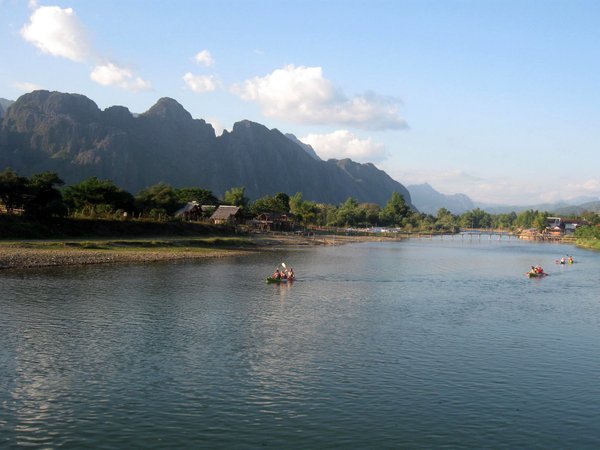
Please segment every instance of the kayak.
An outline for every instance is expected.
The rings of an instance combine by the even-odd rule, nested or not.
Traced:
[[[529,278],[531,278],[544,277],[548,275],[548,274],[544,272],[542,273],[536,273],[528,272],[527,274]]]
[[[277,279],[272,277],[267,277],[266,279],[266,283],[270,284],[273,283],[278,283],[276,284],[291,282],[295,280],[292,277],[291,279],[281,278]]]

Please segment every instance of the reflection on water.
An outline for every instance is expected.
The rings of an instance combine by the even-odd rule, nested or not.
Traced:
[[[430,447],[559,448],[598,448],[596,405],[600,402],[598,347],[600,316],[599,288],[594,276],[600,267],[600,255],[570,247],[508,241],[445,240],[370,243],[279,252],[206,262],[51,269],[0,273],[0,446],[173,448],[178,447],[236,448],[277,447],[316,448]],[[293,266],[299,279],[291,284],[269,285],[263,280],[281,260]],[[543,280],[523,276],[529,265],[541,263],[551,275]],[[564,253],[574,254],[578,263],[570,267],[553,264]]]

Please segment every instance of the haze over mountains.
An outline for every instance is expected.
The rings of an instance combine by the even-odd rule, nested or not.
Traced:
[[[586,211],[596,212],[600,212],[600,199],[590,198],[590,197],[574,199],[570,203],[565,202],[547,203],[524,205],[495,205],[482,203],[474,201],[464,194],[455,194],[449,195],[440,193],[427,183],[417,185],[408,185],[407,188],[410,192],[412,203],[419,211],[433,215],[436,215],[440,208],[445,208],[456,215],[479,208],[491,214],[498,214],[515,212],[517,213],[527,210],[547,211],[559,215],[578,215]]]
[[[271,130],[260,124],[244,120],[236,123],[232,130],[217,137],[212,126],[201,119],[195,119],[174,99],[162,98],[146,112],[135,116],[125,107],[115,106],[102,110],[90,99],[82,95],[39,90],[22,96],[5,111],[0,128],[0,170],[9,167],[26,176],[45,171],[55,171],[70,185],[92,176],[110,180],[133,193],[162,181],[177,187],[199,187],[212,190],[218,197],[233,187],[243,186],[251,200],[283,191],[291,195],[301,191],[305,199],[338,204],[351,197],[359,201],[385,205],[393,192],[399,192],[410,204],[410,194],[406,188],[370,163],[360,164],[348,159],[321,161],[311,147],[275,129]]]

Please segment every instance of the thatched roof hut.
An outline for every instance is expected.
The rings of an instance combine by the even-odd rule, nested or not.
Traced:
[[[220,205],[214,212],[210,217],[210,221],[215,224],[233,224],[238,223],[241,217],[240,207],[234,206]]]

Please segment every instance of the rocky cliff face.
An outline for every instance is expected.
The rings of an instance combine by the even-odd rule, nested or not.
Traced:
[[[0,129],[0,171],[9,166],[24,176],[47,170],[56,171],[68,183],[78,182],[90,176],[113,180],[116,184],[133,193],[159,182],[165,182],[177,187],[195,186],[209,189],[219,196],[232,187],[244,186],[249,197],[253,199],[269,194],[302,192],[305,199],[338,204],[351,196],[361,202],[386,203],[393,191],[400,192],[410,203],[410,195],[404,187],[371,164],[359,164],[348,160],[324,162],[311,156],[301,145],[280,132],[249,121],[235,123],[232,131],[216,137],[213,127],[202,120],[195,119],[174,99],[162,98],[146,112],[135,117],[123,106],[113,106],[101,111],[94,102],[82,95],[43,91],[35,91],[18,99],[3,117]]]

